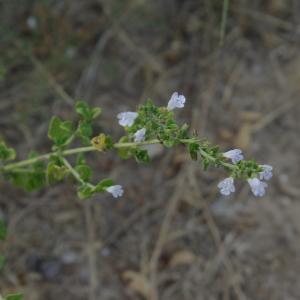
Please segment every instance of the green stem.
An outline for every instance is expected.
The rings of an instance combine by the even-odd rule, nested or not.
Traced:
[[[85,183],[83,179],[82,179],[80,175],[65,158],[62,158],[62,160],[63,164],[67,167],[76,180],[80,183],[83,184]]]
[[[63,157],[81,153],[89,152],[98,151],[94,146],[88,146],[84,147],[80,147],[66,150],[62,151],[54,151],[34,158],[28,159],[13,163],[8,164],[0,168],[0,172],[5,172],[24,167],[28,166],[40,161],[46,161],[50,159],[54,155],[58,155]],[[112,146],[116,149],[134,147],[153,144],[160,144],[161,142],[157,139],[147,141],[138,143],[133,142],[121,143],[116,143]],[[217,160],[212,156],[207,153],[207,152],[200,148],[200,154],[204,157],[208,159],[213,162]],[[179,140],[183,144],[188,144],[192,142],[199,141],[194,138],[186,139]],[[63,160],[64,164],[68,167],[73,174],[76,179],[74,171],[80,176],[72,167],[67,160]],[[220,162],[223,166],[232,170],[236,168],[234,165],[224,162]],[[71,167],[73,170],[72,172]]]
[[[212,161],[213,162],[217,161],[216,160],[213,156],[210,155],[202,149],[200,149],[200,154],[204,157]],[[221,161],[220,164],[223,166],[232,170],[235,170],[236,168],[236,166],[232,164]]]
[[[216,162],[216,158],[212,156],[202,149],[200,147],[199,153],[200,151],[201,156],[208,159],[213,162]],[[221,161],[221,165],[232,170],[235,170],[237,167],[235,165]],[[202,142],[198,139],[183,139],[180,141],[184,144],[187,144],[193,142]]]
[[[98,151],[94,146],[88,146],[86,147],[82,147],[70,149],[62,151],[55,151],[50,153],[44,154],[34,158],[23,160],[15,163],[11,163],[4,166],[0,168],[0,171],[5,172],[10,171],[17,168],[25,167],[29,165],[31,165],[39,161],[44,161],[49,160],[51,156],[56,155],[67,156],[75,154],[83,153],[87,152]],[[160,143],[159,140],[154,139],[156,140],[152,140],[139,143],[115,143],[113,147],[117,149],[122,148],[134,147],[138,146],[152,144],[156,144]]]
[[[27,166],[35,163],[39,161],[42,161],[49,160],[51,156],[61,154],[62,156],[66,156],[79,153],[95,151],[96,150],[93,146],[90,146],[86,147],[82,147],[66,150],[61,152],[57,151],[56,151],[42,155],[39,156],[34,158],[23,160],[19,162],[8,164],[0,169],[0,171],[4,171],[4,172],[12,170],[16,168],[19,168]]]

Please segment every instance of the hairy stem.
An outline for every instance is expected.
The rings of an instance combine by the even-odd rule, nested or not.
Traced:
[[[76,180],[80,183],[83,184],[85,183],[78,172],[77,172],[67,160],[68,159],[62,158],[62,160],[63,164],[67,167]]]
[[[94,146],[88,146],[84,147],[80,147],[61,151],[55,151],[38,156],[34,158],[28,159],[13,163],[8,164],[0,168],[0,172],[4,173],[10,171],[18,169],[19,171],[23,167],[29,166],[37,162],[42,161],[46,161],[50,159],[54,155],[58,155],[63,157],[81,153],[89,152],[98,151]],[[138,143],[133,142],[121,143],[115,143],[113,146],[114,149],[136,147],[145,145],[158,144],[162,143],[157,139],[147,141]],[[200,152],[201,156],[206,158],[212,162],[215,162],[216,160],[213,156],[209,155],[205,150],[200,148]],[[236,167],[232,164],[221,161],[221,165],[232,170]],[[195,141],[194,137],[189,139],[185,139],[179,140],[183,144],[188,144]],[[68,162],[67,160],[63,160],[64,163],[70,170],[73,173],[70,167],[75,171]],[[73,174],[75,177],[76,178],[75,174]]]
[[[67,156],[75,154],[83,153],[88,152],[99,151],[93,146],[89,146],[85,147],[80,147],[66,150],[62,151],[55,151],[38,156],[34,158],[23,160],[15,163],[11,163],[4,166],[0,168],[0,172],[5,172],[10,171],[14,169],[23,167],[34,164],[35,163],[39,161],[44,161],[49,160],[51,156],[56,155]],[[147,141],[139,143],[116,143],[114,144],[114,148],[118,149],[119,148],[124,148],[140,146],[141,145],[156,144],[161,143],[157,140],[149,140],[151,141]]]

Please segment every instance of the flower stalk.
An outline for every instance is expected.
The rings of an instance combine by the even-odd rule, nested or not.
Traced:
[[[55,151],[44,154],[30,159],[26,159],[15,163],[10,163],[0,168],[0,172],[4,173],[9,171],[16,170],[21,173],[22,167],[26,167],[35,164],[36,162],[45,161],[49,160],[52,156],[60,155],[64,157],[77,154],[91,152],[100,152],[93,146],[88,146],[86,147],[79,147],[66,150],[62,151]],[[136,148],[142,146],[157,144],[163,143],[157,139],[147,141],[139,142],[120,142],[113,144],[113,148],[117,149],[128,148]],[[215,162],[215,158],[200,148],[199,150],[201,155],[211,161],[211,162]],[[193,138],[188,139],[184,139],[180,140],[180,143],[186,145],[192,142],[200,142],[200,140],[196,140]],[[233,170],[236,168],[234,164],[223,162],[220,163],[225,167]]]
[[[92,121],[101,114],[101,108],[90,108],[86,103],[81,101],[76,104],[76,111],[80,118],[76,126],[72,121],[65,121],[56,116],[51,119],[48,131],[48,136],[53,142],[52,152],[40,155],[32,152],[27,159],[17,162],[7,162],[15,159],[15,150],[6,146],[4,142],[0,140],[0,160],[2,164],[0,168],[0,173],[17,186],[30,191],[40,188],[47,184],[63,180],[66,176],[71,175],[78,183],[78,194],[80,198],[88,198],[99,192],[107,192],[116,198],[122,196],[124,191],[122,186],[114,183],[111,179],[104,179],[97,184],[91,184],[92,168],[86,163],[85,154],[89,152],[104,152],[115,149],[120,157],[124,159],[133,158],[138,162],[145,163],[151,161],[146,146],[153,144],[160,144],[167,148],[183,145],[187,148],[192,160],[201,162],[205,170],[209,167],[223,168],[229,176],[218,184],[221,193],[226,196],[235,191],[234,180],[243,179],[248,182],[252,191],[255,196],[263,196],[268,185],[264,182],[272,178],[272,167],[268,165],[259,165],[255,160],[244,160],[244,155],[240,149],[233,149],[226,152],[221,152],[218,146],[214,146],[206,140],[200,139],[195,135],[188,135],[188,124],[178,125],[174,117],[174,110],[183,108],[186,103],[185,97],[175,92],[171,97],[166,107],[158,107],[150,100],[139,107],[136,112],[130,111],[122,112],[117,115],[118,123],[125,129],[125,135],[117,142],[113,142],[111,137],[102,133],[97,136],[93,135]],[[83,146],[75,148],[71,148],[72,143],[79,138]],[[65,158],[71,155],[76,156],[76,162],[74,166]]]

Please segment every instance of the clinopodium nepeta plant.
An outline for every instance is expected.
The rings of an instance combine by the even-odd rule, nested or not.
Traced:
[[[147,149],[147,145],[154,144],[160,144],[168,148],[184,144],[193,161],[200,161],[205,169],[211,166],[222,168],[228,173],[228,177],[218,184],[221,194],[228,195],[235,192],[234,180],[239,179],[247,180],[254,195],[262,197],[268,184],[264,183],[272,177],[272,167],[268,165],[261,165],[253,160],[245,160],[241,150],[235,149],[223,152],[216,146],[211,144],[205,139],[201,139],[195,134],[189,135],[187,124],[179,125],[175,120],[173,111],[177,108],[183,108],[186,100],[184,96],[174,92],[166,107],[159,107],[149,100],[143,105],[139,106],[136,112],[123,112],[117,115],[118,123],[124,127],[125,133],[118,142],[114,142],[110,136],[102,132],[94,137],[92,123],[101,113],[101,108],[97,107],[93,108],[89,107],[87,103],[81,101],[76,103],[76,111],[80,119],[76,124],[68,120],[62,120],[56,116],[51,119],[48,131],[48,137],[53,143],[52,152],[40,155],[34,152],[30,153],[28,159],[17,162],[7,163],[17,158],[15,150],[7,146],[4,141],[0,139],[0,173],[4,179],[11,181],[14,185],[29,191],[35,190],[47,185],[69,178],[74,179],[77,183],[78,196],[82,199],[89,198],[97,193],[108,192],[115,198],[123,196],[124,191],[122,185],[115,185],[111,179],[103,179],[97,184],[91,182],[92,170],[85,160],[86,153],[94,151],[103,152],[117,150],[118,155],[124,159],[135,158],[137,162],[146,162],[150,160]],[[76,161],[73,165],[68,158],[72,155],[76,155]],[[71,148],[72,143],[78,145],[78,139],[81,143],[81,147]]]

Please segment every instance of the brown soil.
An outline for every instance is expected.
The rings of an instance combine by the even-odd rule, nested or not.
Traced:
[[[274,166],[275,173],[265,197],[258,199],[252,196],[246,183],[240,183],[234,196],[226,199],[218,194],[217,183],[225,175],[216,170],[203,171],[200,164],[190,161],[183,149],[165,150],[155,147],[150,165],[139,165],[133,161],[122,161],[113,154],[89,156],[97,180],[109,175],[126,188],[126,196],[117,200],[101,195],[87,202],[79,201],[72,183],[64,183],[33,193],[26,193],[1,180],[0,215],[8,224],[8,239],[1,245],[8,262],[0,277],[0,294],[21,291],[25,300],[129,299],[166,300],[250,299],[263,300],[300,299],[300,201],[300,143],[299,139],[300,129],[300,59],[299,55],[300,5],[298,0],[230,1],[224,44],[220,46],[220,26],[223,1],[171,0],[157,1],[46,0],[42,1],[5,1],[0,4],[1,29],[0,68],[2,76],[0,83],[0,133],[19,152],[19,158],[24,158],[31,149],[47,153],[51,146],[47,138],[47,126],[52,115],[57,114],[64,118],[73,118],[72,99],[84,99],[92,105],[100,105],[104,112],[96,125],[97,132],[104,130],[117,139],[123,132],[115,119],[119,111],[135,109],[138,104],[151,97],[158,105],[165,105],[175,89],[187,96],[186,108],[177,114],[178,120],[189,123],[201,136],[205,136],[225,150],[235,147],[242,148],[246,156]],[[36,22],[36,27],[30,28],[30,15]]]

